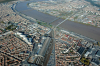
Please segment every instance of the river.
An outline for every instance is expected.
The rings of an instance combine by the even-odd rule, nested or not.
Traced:
[[[91,3],[92,6],[92,5],[100,8],[100,5],[99,4],[96,4],[96,1],[92,1],[92,0],[84,0]],[[98,2],[98,1],[97,2]]]
[[[100,28],[95,27],[91,26],[89,26],[78,23],[71,21],[67,21],[69,20],[66,21],[59,26],[60,27],[65,28],[63,29],[68,30],[82,35],[93,39],[99,41],[100,41]],[[36,10],[32,9],[27,6],[27,4],[34,1],[29,1],[25,1],[23,2],[17,3],[16,7],[14,8],[21,13],[34,18],[45,22],[49,23],[56,19],[58,18],[47,14],[42,13]],[[52,23],[52,25],[56,25],[60,22],[64,20],[63,19],[60,19],[56,20],[56,21]],[[45,1],[43,0],[34,0],[35,3],[37,1]]]
[[[0,0],[0,3],[3,3],[13,1],[17,1],[15,0]]]

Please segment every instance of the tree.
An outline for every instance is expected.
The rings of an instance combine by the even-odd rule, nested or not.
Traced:
[[[11,24],[11,22],[8,22],[8,24]]]

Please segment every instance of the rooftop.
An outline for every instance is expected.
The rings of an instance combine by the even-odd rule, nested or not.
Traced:
[[[96,56],[100,57],[100,50],[98,50],[96,54]]]
[[[86,49],[84,47],[80,47],[77,52],[78,52],[81,56],[84,51]]]
[[[96,65],[99,65],[99,61],[94,58],[90,61],[92,62]]]

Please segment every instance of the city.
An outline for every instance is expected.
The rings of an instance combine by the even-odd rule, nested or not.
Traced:
[[[99,7],[94,6],[88,2],[84,0],[66,0],[60,1],[62,0],[59,0],[55,1],[49,1],[35,2],[29,4],[30,7],[39,11],[45,13],[58,17],[62,17],[64,19],[70,17],[69,20],[77,22],[79,22],[92,25],[95,26],[100,27],[100,22],[98,21],[100,21],[99,17],[100,19],[100,14]],[[69,16],[74,15],[71,17]]]
[[[99,39],[97,38],[99,40],[94,39],[91,38],[81,34],[76,33],[73,31],[63,29],[65,28],[59,27],[59,26],[66,22],[66,20],[76,21],[74,22],[77,24],[79,23],[87,26],[93,25],[91,26],[94,27],[98,28],[97,34],[99,34],[96,36],[100,37],[100,31],[99,33],[100,27],[100,14],[99,7],[91,5],[90,3],[84,0],[60,0],[36,0],[31,0],[27,1],[23,0],[19,0],[17,1],[13,1],[2,3],[0,3],[0,66],[100,66],[100,43]],[[31,9],[37,10],[39,12],[57,17],[59,17],[55,19],[50,17],[48,17],[54,20],[52,20],[47,22],[40,20],[35,17],[26,15],[25,11],[26,12],[31,11]],[[22,3],[26,4],[26,6],[17,7]],[[56,25],[54,25],[52,24],[56,21],[57,21]],[[59,18],[64,19],[64,20],[59,21]],[[24,8],[22,10],[21,7],[23,7]],[[26,10],[24,7],[27,7]],[[41,15],[43,14],[37,13]],[[95,35],[95,31],[96,31],[95,29],[94,33]],[[47,16],[45,19],[47,18],[48,20]],[[19,7],[19,11],[18,9]]]

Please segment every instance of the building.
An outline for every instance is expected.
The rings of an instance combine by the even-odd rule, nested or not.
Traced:
[[[84,47],[80,47],[77,52],[81,55],[82,55],[85,49]]]
[[[27,37],[25,37],[27,36],[22,33],[18,32],[14,34],[17,35],[21,37],[22,39],[23,40],[28,44],[31,46],[32,42],[31,41],[32,39],[30,37],[29,41]]]
[[[91,63],[95,65],[95,66],[99,66],[99,64],[100,64],[98,60],[94,58],[92,58]]]
[[[92,49],[88,48],[88,49],[84,56],[87,58],[89,54],[93,53],[92,52]]]
[[[99,57],[100,57],[100,51],[99,49],[96,53],[96,56]]]
[[[53,49],[54,43],[54,38],[53,40],[54,36],[54,32],[55,31],[51,30],[46,34],[46,37],[43,37],[43,42],[42,40],[41,44],[38,45],[39,49],[38,47],[38,50],[37,50],[35,55],[30,57],[28,60],[29,63],[31,63],[35,64],[39,66],[47,66],[47,64],[49,60],[51,53]],[[45,40],[44,41],[44,39],[45,39]],[[42,43],[43,43],[43,44],[42,45]]]

